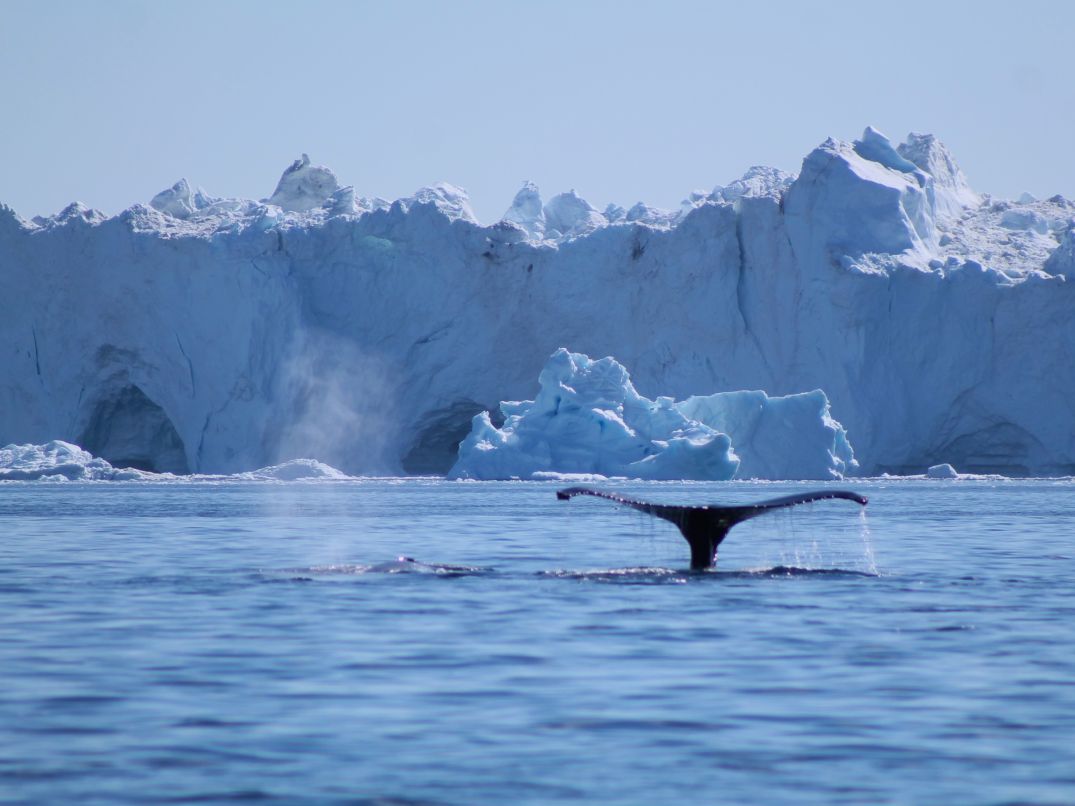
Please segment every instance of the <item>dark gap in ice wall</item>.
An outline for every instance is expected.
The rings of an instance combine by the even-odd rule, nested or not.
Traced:
[[[959,436],[939,451],[938,455],[944,456],[963,473],[1000,474],[1007,476],[1022,477],[1031,475],[1031,467],[1042,467],[1046,452],[1041,442],[1024,429],[1009,422],[999,422]]]
[[[444,475],[451,469],[458,456],[459,443],[470,433],[472,419],[477,414],[490,408],[471,400],[462,398],[449,406],[432,412],[424,418],[425,425],[402,460],[402,467],[406,473],[416,475]]]
[[[94,406],[88,425],[78,441],[81,446],[94,455],[103,458],[116,467],[131,467],[145,471],[184,474],[189,472],[184,445],[173,424],[161,407],[148,398],[142,390],[132,384],[111,391],[98,400]]]
[[[879,466],[875,472],[899,475],[916,475],[925,473],[930,465],[938,463],[936,457],[943,457],[964,473],[988,475],[996,474],[1014,478],[1034,476],[1075,476],[1075,464],[1051,461],[1051,453],[1039,439],[1025,429],[1009,421],[986,423],[972,432],[962,434],[924,452],[919,460],[911,463]]]

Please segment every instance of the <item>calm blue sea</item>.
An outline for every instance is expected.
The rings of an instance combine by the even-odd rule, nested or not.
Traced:
[[[849,501],[824,502],[739,525],[722,547],[716,573],[686,573],[687,547],[671,525],[597,499],[555,500],[556,484],[366,480],[304,483],[0,483],[0,801],[29,803],[218,802],[461,804],[593,801],[607,803],[1074,803],[1075,799],[1075,484],[1070,481],[861,481],[840,485],[871,496],[866,518]],[[602,484],[661,502],[740,503],[818,486],[799,484]]]

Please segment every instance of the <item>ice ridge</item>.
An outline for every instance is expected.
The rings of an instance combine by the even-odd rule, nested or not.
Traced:
[[[464,191],[441,182],[395,202],[364,197],[304,156],[286,171],[272,194],[260,201],[212,196],[186,180],[111,218],[76,202],[52,217],[27,220],[0,206],[0,443],[39,444],[62,438],[117,466],[129,460],[149,471],[236,472],[308,456],[351,473],[446,473],[478,412],[533,395],[532,382],[552,352],[565,343],[584,355],[611,355],[631,369],[633,385],[680,401],[704,390],[764,390],[769,400],[821,389],[853,442],[862,473],[920,473],[945,462],[967,473],[1072,474],[1075,448],[1070,431],[1075,345],[1075,205],[1063,198],[1002,200],[973,191],[949,151],[932,135],[914,134],[898,146],[870,128],[857,141],[827,140],[807,155],[797,176],[757,166],[734,182],[690,194],[678,210],[662,211],[642,203],[598,209],[573,191],[544,199],[535,185],[525,184],[501,222],[485,227],[475,220]]]

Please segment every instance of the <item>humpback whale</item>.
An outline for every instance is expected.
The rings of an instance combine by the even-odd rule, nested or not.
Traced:
[[[772,499],[749,505],[729,506],[711,505],[689,506],[654,504],[616,493],[606,492],[584,487],[572,487],[557,491],[557,498],[565,501],[579,495],[588,495],[613,501],[669,521],[677,526],[691,548],[691,570],[705,570],[715,563],[718,546],[726,537],[730,529],[739,523],[774,510],[811,502],[830,499],[846,499],[865,506],[869,499],[854,492],[838,490],[827,490],[798,494]]]

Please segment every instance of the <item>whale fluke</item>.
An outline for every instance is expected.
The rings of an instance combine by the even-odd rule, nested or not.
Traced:
[[[730,506],[709,505],[693,506],[666,505],[650,503],[619,494],[582,487],[572,487],[557,491],[558,500],[567,500],[578,495],[588,495],[610,500],[669,521],[678,527],[691,548],[691,568],[697,570],[709,568],[714,564],[719,544],[723,541],[732,527],[741,522],[774,510],[817,501],[832,499],[849,500],[865,506],[869,499],[854,492],[839,490],[825,490],[780,497],[750,505]]]

